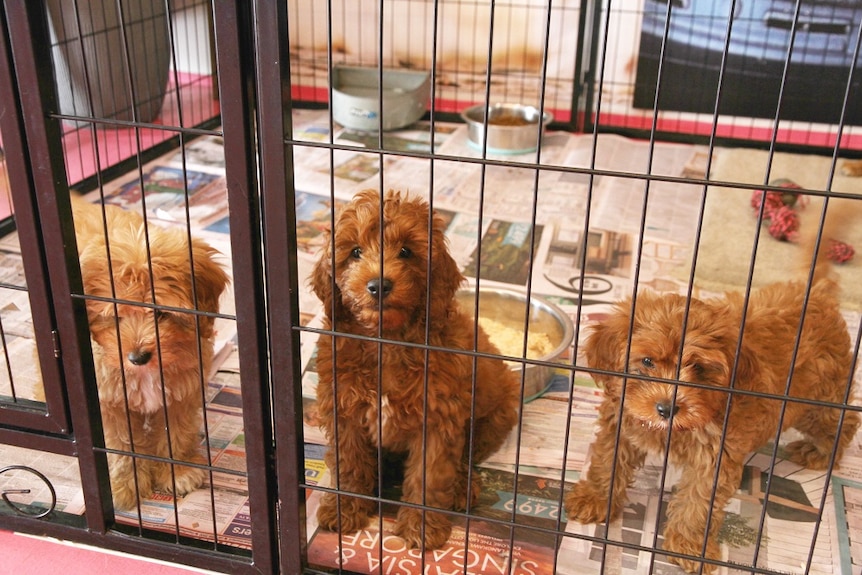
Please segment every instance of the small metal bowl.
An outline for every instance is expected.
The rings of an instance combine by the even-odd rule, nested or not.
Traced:
[[[334,66],[332,70],[332,90],[331,105],[334,120],[346,128],[362,131],[384,131],[397,129],[413,123],[421,118],[427,109],[430,93],[430,73],[426,71],[414,71],[394,69],[385,69],[381,71],[375,67]],[[379,85],[382,77],[382,95]],[[380,110],[382,96],[382,114]]]
[[[515,291],[493,288],[479,288],[479,316],[496,322],[512,331],[506,343],[500,342],[500,334],[488,333],[492,341],[498,348],[502,355],[518,358],[523,357],[523,342],[526,307],[526,295]],[[570,317],[557,306],[540,297],[533,295],[531,299],[529,309],[529,333],[545,333],[553,346],[552,350],[539,357],[530,357],[528,352],[528,358],[548,362],[558,361],[571,345],[574,337],[574,328]],[[511,361],[511,368],[519,374],[524,368],[524,400],[529,400],[541,395],[549,385],[554,375],[554,370],[551,366]],[[474,289],[461,289],[455,296],[462,310],[471,317],[474,317],[476,293]]]
[[[498,103],[488,107],[487,140],[487,152],[495,154],[520,154],[535,151],[540,137],[544,132],[545,127],[554,119],[550,112],[542,113],[537,107],[516,104]],[[482,150],[485,139],[485,118],[486,106],[481,104],[465,109],[461,115],[468,128],[468,141],[472,147]]]

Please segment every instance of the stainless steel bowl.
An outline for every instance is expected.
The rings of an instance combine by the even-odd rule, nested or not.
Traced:
[[[430,92],[430,73],[426,71],[414,71],[394,69],[385,69],[381,71],[375,67],[334,66],[332,70],[332,91],[331,104],[334,120],[346,128],[364,131],[392,130],[406,126],[420,119],[427,109]],[[380,89],[382,75],[382,94]],[[382,96],[382,113],[380,109]]]
[[[503,355],[518,358],[523,357],[523,343],[526,307],[526,295],[515,291],[493,288],[480,288],[479,293],[479,316],[500,323],[514,334],[509,350],[494,339],[501,334],[487,333]],[[546,362],[553,362],[561,358],[572,344],[574,333],[574,328],[570,317],[557,306],[540,297],[533,295],[530,300],[529,311],[530,320],[528,329],[530,333],[545,333],[554,347],[551,351],[539,357],[527,357]],[[541,394],[547,387],[554,375],[554,370],[551,366],[510,361],[511,368],[519,373],[524,369],[524,394],[525,400],[531,399]],[[474,317],[476,293],[474,289],[462,289],[456,294],[456,298],[463,311],[471,317]]]
[[[538,108],[519,104],[499,103],[488,107],[487,138],[487,152],[495,154],[515,154],[528,153],[536,150],[540,137],[544,132],[545,127],[554,119],[550,112],[541,113]],[[486,106],[483,104],[470,107],[462,112],[461,117],[466,122],[468,130],[468,141],[475,148],[482,149],[485,141],[485,118]]]

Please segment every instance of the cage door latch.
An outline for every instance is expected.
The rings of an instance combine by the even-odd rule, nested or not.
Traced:
[[[21,502],[15,502],[10,499],[10,495],[28,495],[33,491],[28,488],[4,488],[0,489],[0,498],[19,515],[35,518],[41,518],[47,516],[55,509],[57,500],[56,492],[51,482],[45,475],[33,468],[21,465],[10,465],[0,469],[0,479],[5,474],[16,471],[20,471],[31,474],[46,485],[50,494],[51,501],[47,508],[43,509],[34,507]]]
[[[55,359],[61,359],[61,351],[59,333],[56,329],[51,331],[52,338],[53,352]]]

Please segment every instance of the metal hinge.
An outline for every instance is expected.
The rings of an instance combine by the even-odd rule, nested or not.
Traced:
[[[52,330],[53,353],[56,360],[61,358],[61,351],[59,333],[57,330]]]

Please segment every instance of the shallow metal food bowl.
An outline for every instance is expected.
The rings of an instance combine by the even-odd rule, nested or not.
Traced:
[[[487,152],[497,154],[518,154],[536,151],[540,130],[543,135],[545,127],[553,120],[552,114],[546,111],[543,115],[537,107],[516,104],[501,103],[492,105],[488,110],[487,137]],[[482,149],[485,138],[485,118],[486,106],[482,104],[467,108],[461,115],[468,128],[468,142],[475,148]]]
[[[409,125],[421,118],[426,111],[430,93],[430,73],[426,71],[414,71],[391,69],[380,70],[375,67],[359,67],[337,66],[332,69],[332,87],[331,106],[334,120],[346,128],[364,131],[383,131],[396,129]],[[382,72],[382,114],[380,111],[381,90],[379,89]]]
[[[500,323],[506,328],[513,330],[511,341],[501,342],[500,334],[488,333],[491,339],[505,356],[518,358],[523,356],[525,314],[527,309],[525,294],[514,291],[494,288],[480,288],[479,293],[479,316]],[[554,362],[563,356],[572,343],[574,335],[574,328],[570,317],[557,306],[540,297],[532,296],[529,308],[530,321],[529,328],[530,332],[546,333],[554,347],[553,350],[540,357],[527,357],[547,362]],[[524,366],[524,399],[528,400],[540,395],[547,387],[555,374],[551,366],[527,363],[511,362],[512,369],[519,373]],[[462,289],[456,294],[456,298],[463,311],[474,318],[476,293],[474,289]]]

